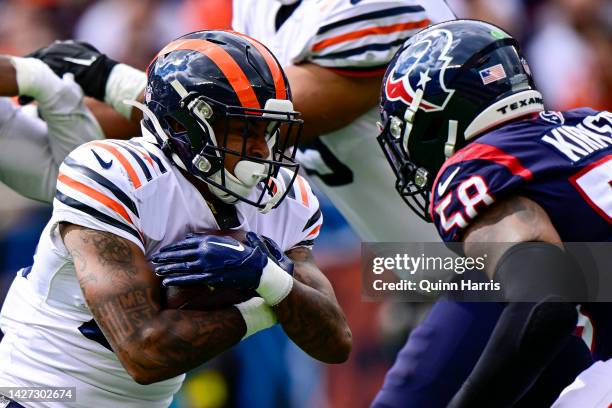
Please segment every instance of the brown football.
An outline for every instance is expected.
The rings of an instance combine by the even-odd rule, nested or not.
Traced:
[[[225,308],[245,301],[257,295],[257,293],[253,290],[225,289],[217,289],[207,286],[191,286],[187,287],[174,287],[162,288],[165,292],[165,308],[170,309],[199,310],[213,310]],[[238,230],[206,230],[200,232],[209,235],[226,236],[230,236],[241,242],[245,242],[246,231]]]

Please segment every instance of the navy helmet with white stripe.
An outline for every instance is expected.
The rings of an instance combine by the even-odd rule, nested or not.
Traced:
[[[421,218],[430,221],[428,211],[431,187],[436,175],[445,160],[455,152],[493,127],[527,114],[543,110],[542,96],[536,89],[528,66],[520,51],[517,41],[501,29],[489,23],[473,20],[454,20],[431,26],[407,40],[391,61],[384,77],[380,101],[381,131],[378,140],[397,177],[396,188],[406,202]]]

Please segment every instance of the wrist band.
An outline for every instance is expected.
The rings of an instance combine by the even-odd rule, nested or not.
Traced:
[[[265,303],[264,299],[257,296],[234,306],[240,311],[247,329],[245,334],[242,339],[244,339],[257,332],[273,326],[277,321],[276,316],[272,309]]]
[[[293,277],[290,275],[272,260],[268,258],[268,262],[263,270],[259,285],[256,289],[257,293],[265,300],[268,305],[274,306],[281,302],[291,291],[293,286]]]
[[[124,103],[123,100],[135,100],[145,88],[146,84],[146,74],[143,72],[125,64],[117,64],[112,70],[107,81],[105,91],[104,101],[113,107],[116,111],[129,120],[131,115],[132,106]]]
[[[35,99],[40,103],[47,103],[61,91],[63,87],[62,81],[43,61],[33,58],[11,57],[10,61],[16,71],[16,77],[20,95],[29,96]]]

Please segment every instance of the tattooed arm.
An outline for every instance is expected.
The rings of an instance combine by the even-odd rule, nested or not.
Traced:
[[[66,247],[73,258],[78,279],[87,303],[95,319],[128,373],[140,384],[148,384],[177,376],[201,364],[239,342],[246,331],[245,323],[239,311],[233,307],[209,312],[174,310],[161,310],[161,291],[159,283],[140,248],[129,241],[112,234],[69,224],[60,224],[60,231]]]
[[[474,257],[482,256],[485,252],[488,256],[487,273],[492,276],[499,260],[506,251],[515,244],[522,242],[537,241],[560,244],[561,240],[548,215],[538,204],[531,200],[520,196],[514,196],[496,203],[481,215],[477,217],[465,232],[463,242],[466,255]]]
[[[315,264],[310,250],[303,247],[297,247],[286,253],[294,261],[294,280],[293,289],[286,298],[274,307],[278,320],[289,337],[301,348],[314,358],[327,363],[340,363],[347,360],[350,352],[352,343],[351,332],[341,308],[337,301],[331,284]]]

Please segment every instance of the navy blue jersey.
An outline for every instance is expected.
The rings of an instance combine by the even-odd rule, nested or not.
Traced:
[[[612,241],[612,113],[584,108],[563,112],[542,112],[532,118],[515,122],[493,130],[457,152],[444,163],[433,185],[430,212],[440,235],[444,241],[461,241],[464,229],[490,205],[504,197],[515,195],[524,196],[538,203],[547,213],[563,241]]]

